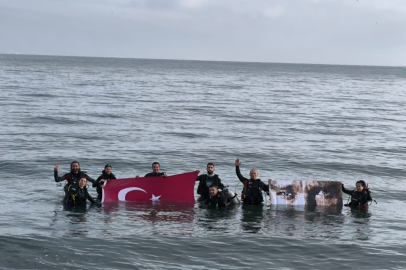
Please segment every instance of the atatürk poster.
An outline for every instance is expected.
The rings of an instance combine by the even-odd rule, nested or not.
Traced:
[[[335,206],[342,206],[343,202],[342,197],[341,182],[319,181],[279,181],[269,180],[270,198],[271,204],[286,205],[312,205]]]

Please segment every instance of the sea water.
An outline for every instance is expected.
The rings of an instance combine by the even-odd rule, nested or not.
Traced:
[[[0,269],[301,269],[406,269],[405,165],[406,143],[406,67],[386,67],[187,61],[13,55],[0,55],[0,112],[2,123],[0,131],[0,169],[2,186],[0,190]],[[162,171],[170,175],[199,170],[204,172],[207,162],[213,162],[222,182],[239,195],[242,187],[235,174],[234,160],[241,159],[241,171],[247,178],[250,169],[257,168],[261,180],[341,181],[348,188],[354,187],[357,180],[366,180],[375,200],[367,212],[352,211],[347,208],[270,206],[268,202],[261,206],[241,206],[230,209],[208,209],[197,202],[193,204],[174,204],[121,202],[72,210],[62,207],[62,187],[53,181],[53,168],[57,163],[61,174],[69,171],[70,161],[79,160],[82,169],[94,178],[98,177],[107,162],[113,166],[113,172],[119,179],[150,173],[152,161],[160,161]],[[96,191],[90,187],[90,193],[96,197]]]

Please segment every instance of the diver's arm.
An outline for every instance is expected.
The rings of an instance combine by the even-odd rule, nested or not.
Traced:
[[[86,189],[86,196],[88,200],[92,203],[96,203],[96,202],[88,192]]]
[[[62,180],[58,175],[58,171],[54,171],[54,178],[55,182],[61,182]]]
[[[55,182],[61,182],[61,180],[59,176],[58,178],[58,173],[59,165],[57,164],[55,164],[54,171],[54,176]]]
[[[226,188],[225,187],[225,185],[221,183],[221,179],[217,176],[218,183],[218,187],[222,189]]]
[[[343,192],[347,194],[352,195],[353,194],[353,190],[349,190],[344,187],[344,184],[342,184],[342,192]]]
[[[368,188],[365,189],[366,193],[366,199],[365,197],[366,202],[371,201],[373,200],[370,194],[370,192]]]
[[[208,177],[204,174],[203,174],[199,176],[196,181],[199,180],[198,188],[197,189],[197,194],[198,194],[203,196],[204,192],[204,188],[205,184],[204,177]]]
[[[239,166],[236,166],[236,172],[237,176],[241,182],[248,181],[248,179],[242,176],[242,175],[240,171]]]
[[[58,171],[54,171],[54,178],[55,182],[60,182],[68,179],[66,177],[67,174],[65,174],[61,177],[58,176]]]
[[[93,187],[97,187],[101,185],[97,182],[97,181],[86,174],[85,175],[85,179],[86,177],[87,181],[92,183],[93,185]]]
[[[98,182],[99,183],[103,176],[103,174],[99,176],[96,180],[96,182]],[[96,183],[92,183],[92,187],[96,187],[97,186]]]
[[[262,189],[267,192],[269,193],[269,185],[267,185],[261,181]]]

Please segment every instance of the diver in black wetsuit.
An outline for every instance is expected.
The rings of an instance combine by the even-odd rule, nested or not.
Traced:
[[[223,207],[227,206],[227,195],[225,194],[221,191],[219,191],[217,186],[213,185],[212,185],[208,188],[209,190],[209,198],[208,198],[203,202],[213,207]]]
[[[164,172],[160,172],[160,164],[157,162],[153,162],[152,165],[152,170],[154,170],[150,173],[148,173],[143,177],[153,177],[160,176],[167,177],[166,173]],[[136,178],[138,178],[141,176],[137,175]]]
[[[86,186],[87,181],[86,178],[81,178],[77,184],[69,185],[67,188],[67,190],[63,201],[65,205],[72,206],[81,206],[86,205],[87,200],[88,200],[92,203],[96,203],[95,201],[88,192]]]
[[[198,189],[197,190],[197,194],[201,195],[201,199],[205,199],[209,198],[209,187],[213,185],[218,187],[222,189],[226,187],[221,183],[221,180],[217,174],[214,174],[214,169],[215,171],[214,164],[212,163],[208,163],[206,168],[207,170],[207,174],[203,174],[197,177],[196,181],[199,181]]]
[[[67,173],[60,177],[58,175],[58,171],[59,165],[57,164],[55,165],[54,172],[54,176],[55,182],[60,182],[65,180],[67,181],[67,185],[65,185],[65,193],[66,191],[66,187],[70,186],[71,185],[77,184],[80,179],[82,178],[86,178],[86,180],[96,185],[96,186],[100,186],[100,184],[95,182],[97,181],[90,177],[85,173],[87,172],[81,172],[79,162],[75,161],[74,160],[71,164],[71,172]]]
[[[103,185],[105,180],[117,179],[115,175],[112,172],[112,166],[109,164],[108,164],[104,166],[106,167],[105,168],[102,172],[102,173],[96,180],[97,183],[93,183],[92,187],[97,187],[98,198],[101,198],[102,194],[102,189],[101,185]],[[99,183],[99,185],[96,184]],[[100,184],[101,183],[103,184]]]
[[[372,197],[371,197],[369,189],[366,184],[363,180],[360,180],[356,182],[356,188],[355,190],[351,190],[345,189],[344,184],[342,186],[342,191],[347,194],[351,195],[351,201],[350,203],[345,205],[345,206],[349,206],[352,208],[363,209],[367,209],[369,200],[370,201],[372,201]]]
[[[240,171],[239,166],[242,164],[238,158],[235,162],[236,169],[236,173],[239,179],[243,184],[243,189],[241,199],[242,200],[244,204],[260,204],[264,201],[263,200],[262,190],[267,192],[269,195],[269,185],[264,184],[260,179],[257,179],[258,173],[256,169],[252,169],[250,172],[250,179],[243,177]]]

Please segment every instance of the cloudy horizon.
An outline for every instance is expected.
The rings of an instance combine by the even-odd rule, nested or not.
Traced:
[[[392,66],[406,66],[406,2],[399,0],[380,1],[376,0],[245,0],[91,0],[84,1],[74,0],[41,0],[31,1],[27,0],[5,1],[0,0],[0,30],[2,34],[0,53],[11,53],[44,55],[163,59],[259,62]]]

